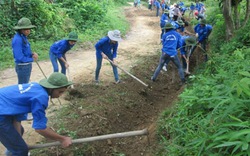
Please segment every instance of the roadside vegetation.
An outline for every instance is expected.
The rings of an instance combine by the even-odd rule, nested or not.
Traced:
[[[209,52],[210,60],[201,68],[197,69],[197,73],[189,78],[189,84],[181,95],[179,95],[180,99],[171,109],[167,108],[162,114],[158,124],[158,133],[161,141],[162,149],[155,155],[166,155],[170,156],[185,155],[208,156],[222,156],[226,155],[243,156],[250,155],[250,128],[249,117],[250,109],[249,105],[250,101],[250,51],[249,47],[250,35],[248,30],[250,26],[250,22],[244,18],[247,4],[243,1],[236,6],[232,5],[232,10],[237,9],[240,19],[238,19],[242,24],[246,22],[246,26],[235,27],[233,36],[227,40],[226,25],[228,19],[224,20],[222,10],[219,6],[219,3],[214,1],[206,1],[206,5],[208,10],[207,15],[208,23],[213,24],[213,31],[210,37],[210,48]]]

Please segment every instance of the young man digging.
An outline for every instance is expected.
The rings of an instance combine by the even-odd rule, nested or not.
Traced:
[[[62,147],[67,147],[72,144],[72,139],[67,136],[63,136],[58,134],[48,127],[47,126],[46,110],[48,106],[49,98],[57,98],[61,96],[72,83],[67,78],[64,74],[55,72],[50,75],[48,79],[42,79],[39,83],[33,82],[25,84],[21,84],[9,86],[0,89],[0,141],[7,149],[6,155],[17,156],[28,156],[29,148],[22,137],[24,130],[21,124],[21,121],[26,120],[27,113],[32,113],[33,118],[33,122],[32,126],[36,132],[47,138],[61,142]]]

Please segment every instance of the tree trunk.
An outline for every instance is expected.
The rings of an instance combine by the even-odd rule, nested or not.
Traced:
[[[250,15],[250,5],[249,0],[247,0],[246,3],[246,11],[245,18],[243,23],[243,27],[246,25],[249,19]]]
[[[239,10],[238,6],[239,8],[239,3],[241,3],[237,0],[235,0],[234,3],[235,3],[233,7],[234,11],[234,15],[235,19],[234,22],[235,28],[237,31],[240,27],[241,26],[240,21],[240,14]]]
[[[223,3],[223,16],[225,20],[226,28],[226,39],[229,40],[232,38],[234,31],[234,24],[232,16],[231,7],[231,0],[224,0]]]

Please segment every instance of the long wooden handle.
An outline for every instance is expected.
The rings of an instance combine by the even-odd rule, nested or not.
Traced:
[[[186,73],[190,74],[188,73],[190,73],[189,70],[189,58],[186,63],[187,64]]]
[[[72,81],[70,75],[70,71],[68,66],[68,69],[66,69],[68,72],[68,77],[69,81]],[[73,89],[74,87],[73,83],[70,87]]]
[[[117,133],[105,135],[90,137],[78,139],[72,140],[73,145],[74,144],[90,142],[103,140],[107,139],[118,138],[129,137],[133,136],[148,135],[148,130],[146,129],[142,129],[144,130],[132,131],[120,133]],[[58,141],[56,142],[41,144],[40,144],[29,146],[29,148],[30,150],[35,149],[44,148],[54,146],[58,146],[62,144]]]
[[[133,75],[124,69],[115,64],[114,63],[113,61],[108,58],[107,59],[108,61],[121,70],[132,77],[133,78],[145,86],[148,87],[148,85],[146,84],[138,78]]]

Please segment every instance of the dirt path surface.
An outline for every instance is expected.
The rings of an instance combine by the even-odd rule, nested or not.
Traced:
[[[61,103],[69,103],[72,110],[65,117],[65,123],[70,127],[69,131],[75,132],[77,128],[77,138],[80,138],[129,131],[138,130],[146,128],[149,130],[149,137],[137,137],[133,139],[109,140],[101,142],[92,143],[88,153],[74,153],[75,149],[80,149],[84,147],[74,146],[72,149],[57,151],[56,155],[82,155],[105,156],[116,155],[137,156],[139,155],[152,156],[157,146],[156,125],[157,119],[163,109],[172,104],[177,98],[183,87],[178,86],[179,78],[176,68],[170,63],[167,72],[162,72],[155,83],[150,82],[150,78],[158,63],[160,48],[160,31],[159,22],[160,18],[155,16],[155,11],[151,11],[144,7],[138,9],[131,6],[125,8],[126,19],[131,23],[131,28],[127,34],[123,37],[124,40],[119,44],[117,61],[119,66],[128,71],[132,71],[134,75],[151,86],[147,88],[119,70],[120,79],[124,82],[117,85],[114,84],[114,79],[111,67],[108,61],[104,60],[100,75],[101,84],[97,86],[93,83],[96,63],[94,45],[88,45],[89,48],[79,49],[72,51],[67,54],[67,58],[70,65],[70,78],[76,83],[75,88],[76,92],[69,92],[68,97],[60,98]],[[32,121],[25,121],[23,124],[26,131],[24,137],[28,144],[36,144],[43,138],[31,129]],[[0,73],[1,78],[0,87],[15,84],[17,80],[14,69],[8,69]],[[31,81],[38,81],[44,77],[37,64],[34,62]],[[47,76],[52,72],[51,61],[38,61],[39,65]],[[56,105],[50,105],[48,112],[49,115],[60,107],[57,100],[53,100]],[[45,155],[55,155],[56,150],[53,148],[46,151]],[[4,151],[4,147],[0,147],[0,152]]]

